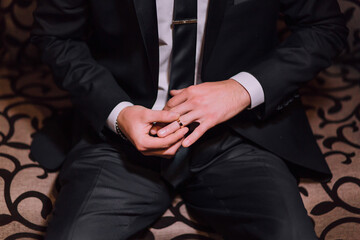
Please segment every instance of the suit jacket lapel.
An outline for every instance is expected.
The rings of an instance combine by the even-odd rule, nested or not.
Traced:
[[[144,43],[147,53],[148,61],[154,82],[157,84],[158,80],[159,62],[159,50],[157,21],[156,6],[156,0],[129,0],[134,2],[134,5],[140,27],[141,32]]]
[[[207,63],[211,55],[213,49],[216,43],[219,32],[223,20],[226,4],[227,6],[228,1],[226,0],[209,0],[208,12],[205,30],[205,38],[203,53],[202,68],[200,69],[204,70]]]
[[[158,31],[157,25],[156,2],[155,0],[129,0],[134,2],[135,9],[140,27],[144,43],[147,53],[148,61],[152,74],[153,80],[157,85],[159,66],[159,54]],[[216,43],[217,38],[222,22],[224,15],[225,8],[228,1],[226,0],[209,0],[208,12],[206,25],[205,30],[205,41],[204,45],[203,56],[202,69],[204,70],[207,63],[211,55],[213,49]]]

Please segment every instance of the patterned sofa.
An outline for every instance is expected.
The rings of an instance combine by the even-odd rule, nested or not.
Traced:
[[[36,6],[36,0],[0,0],[0,239],[43,239],[57,193],[56,182],[57,172],[48,172],[31,159],[29,148],[33,133],[39,130],[46,119],[61,113],[71,106],[67,94],[61,91],[53,84],[50,70],[40,62],[38,50],[28,42],[32,21],[32,12]],[[324,184],[302,180],[299,190],[319,238],[332,240],[336,239],[351,240],[360,239],[360,86],[360,0],[338,0],[351,30],[347,48],[331,67],[325,70],[306,86],[302,90],[302,99],[307,109],[307,113],[314,133],[334,176],[331,182]],[[176,198],[168,211],[149,229],[137,235],[133,239],[221,239],[209,229],[193,220],[187,215],[186,209],[181,199]],[[286,31],[280,26],[279,35],[284,35]]]

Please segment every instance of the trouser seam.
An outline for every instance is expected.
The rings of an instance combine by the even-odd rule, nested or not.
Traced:
[[[132,219],[134,220],[129,221],[127,225],[127,229],[137,220],[138,220],[140,216],[145,216],[139,214]],[[162,194],[157,192],[151,191],[153,197],[157,198],[159,197],[158,194]],[[144,211],[143,210],[150,206],[146,205],[145,206],[141,208],[138,212],[141,213],[146,212]],[[168,205],[158,217],[162,215],[168,209],[171,204],[171,200],[169,205],[168,203]],[[157,218],[154,218],[151,223],[149,223],[145,228],[141,229],[144,230],[150,226],[156,219]],[[171,199],[171,195],[170,192],[167,192],[168,195]],[[129,237],[136,233],[137,232],[133,232]],[[163,190],[159,187],[157,187],[161,190],[159,191]]]
[[[271,168],[271,166],[269,166],[265,163],[261,163],[263,164],[261,165],[266,175],[270,176],[275,179],[279,179],[278,178],[271,170],[269,172],[269,168]],[[287,201],[282,193],[281,195],[280,193],[281,197],[283,206],[286,206],[286,213],[288,217],[288,219],[292,219],[287,203]],[[297,235],[294,230],[294,227],[292,227],[291,233],[295,235]],[[274,185],[275,183],[278,187],[278,185],[277,181],[274,181]],[[290,175],[293,177],[293,176],[290,172],[290,170],[288,170]],[[294,226],[293,222],[292,224],[291,222],[290,226]],[[281,161],[283,161],[282,158]],[[284,167],[287,168],[287,166]],[[285,165],[285,162],[284,163]]]
[[[74,218],[75,220],[75,221],[71,228],[69,232],[69,239],[73,239],[73,235],[77,225],[79,221],[78,222],[78,218],[83,211],[87,205],[89,201],[89,200],[93,194],[94,191],[98,182],[98,179],[103,170],[103,166],[104,164],[103,162],[100,166],[100,170],[98,170],[98,172],[92,185],[92,188],[90,192],[79,209],[77,213]]]

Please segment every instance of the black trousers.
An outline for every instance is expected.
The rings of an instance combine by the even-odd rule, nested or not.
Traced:
[[[190,159],[193,171],[186,180],[175,189],[164,180],[160,174],[161,162],[172,160],[142,156],[131,144],[111,137],[106,141],[90,135],[84,137],[72,150],[68,156],[59,176],[61,188],[47,232],[46,240],[68,239],[81,240],[112,240],[127,239],[139,231],[149,226],[166,211],[176,194],[180,194],[185,202],[190,214],[197,220],[209,225],[226,239],[247,240],[253,239],[276,240],[306,240],[317,239],[311,222],[303,205],[298,189],[296,180],[283,160],[271,153],[251,143],[221,124],[207,132],[192,148]]]

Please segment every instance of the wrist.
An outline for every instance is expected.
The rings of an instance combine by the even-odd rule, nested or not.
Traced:
[[[251,98],[250,94],[246,88],[240,83],[234,79],[229,79],[234,85],[235,88],[239,90],[239,92],[238,96],[240,97],[240,101],[243,109],[248,108],[250,108],[251,104]]]
[[[128,139],[124,133],[124,124],[126,117],[126,115],[125,117],[127,109],[131,106],[126,106],[128,107],[123,108],[119,113],[116,119],[115,124],[115,128],[116,132],[122,139],[127,140],[129,140]]]
[[[250,105],[247,109],[252,109],[264,103],[265,101],[265,95],[262,86],[256,77],[251,74],[247,72],[241,72],[229,78],[236,81],[243,86],[250,96]]]
[[[117,119],[115,123],[115,128],[116,132],[122,139],[127,141],[128,139],[127,138],[122,132],[119,127]]]
[[[120,112],[125,108],[129,106],[133,106],[134,105],[130,102],[123,101],[123,102],[118,103],[112,110],[108,116],[107,121],[106,119],[106,124],[109,129],[111,129],[115,134],[116,132],[116,128],[115,123],[117,119]]]

